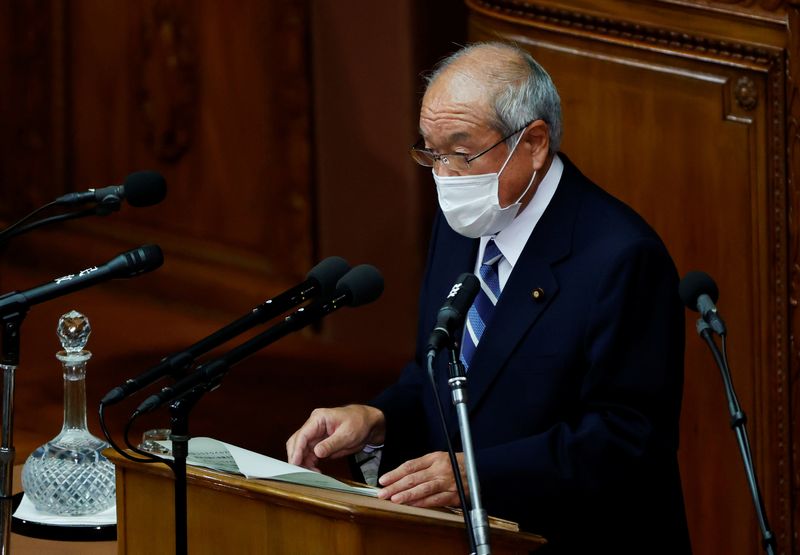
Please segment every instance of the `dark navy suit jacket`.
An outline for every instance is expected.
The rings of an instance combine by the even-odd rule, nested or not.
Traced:
[[[678,278],[673,262],[659,237],[634,211],[593,184],[562,154],[565,169],[555,194],[530,237],[503,290],[491,320],[475,352],[468,373],[468,406],[483,501],[490,514],[518,521],[525,530],[544,534],[551,542],[549,553],[690,553],[677,461],[678,429],[683,377],[684,315],[678,296]],[[424,366],[424,349],[438,310],[459,274],[473,270],[479,242],[454,233],[440,213],[436,217],[420,300],[416,360],[405,368],[398,382],[370,403],[385,412],[387,427],[382,472],[429,452],[446,449]],[[438,387],[456,450],[460,450],[458,427],[447,384],[446,356],[442,353],[437,360]],[[536,300],[531,293],[537,288],[544,292]]]

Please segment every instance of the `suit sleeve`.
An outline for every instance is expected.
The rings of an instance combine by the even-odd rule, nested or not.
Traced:
[[[397,382],[366,404],[382,410],[386,421],[386,434],[379,472],[383,473],[395,468],[406,461],[426,454],[429,450],[426,439],[427,422],[423,402],[423,389],[428,386],[425,382],[427,375],[424,358],[424,321],[425,309],[428,305],[429,282],[439,231],[444,221],[441,212],[437,212],[433,226],[426,263],[426,271],[422,284],[418,306],[417,342],[414,359],[405,366]]]

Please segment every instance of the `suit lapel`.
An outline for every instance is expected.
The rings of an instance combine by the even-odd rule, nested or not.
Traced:
[[[580,202],[580,174],[564,155],[560,155],[564,163],[564,171],[555,194],[533,231],[502,292],[489,325],[486,329],[473,356],[468,375],[468,405],[471,410],[478,406],[483,396],[520,341],[558,294],[559,285],[551,266],[568,255],[571,249],[574,224]]]

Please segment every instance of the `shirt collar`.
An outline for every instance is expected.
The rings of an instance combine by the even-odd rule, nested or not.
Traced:
[[[489,240],[493,237],[504,258],[514,267],[531,234],[554,195],[563,172],[564,167],[563,163],[556,153],[544,177],[537,188],[532,199],[507,227],[494,236],[485,236],[480,238],[480,244],[478,256],[478,260],[482,260],[483,253]]]

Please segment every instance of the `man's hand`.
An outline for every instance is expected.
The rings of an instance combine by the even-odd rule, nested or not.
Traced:
[[[339,458],[360,451],[367,443],[382,444],[385,436],[385,419],[381,410],[365,405],[349,405],[344,407],[315,409],[303,426],[290,437],[286,444],[288,462],[318,471],[318,460],[328,457]]]
[[[458,495],[454,476],[448,454],[444,452],[434,452],[417,459],[410,460],[380,478],[379,482],[384,488],[379,491],[378,497],[382,499],[389,499],[393,502],[420,507],[431,507],[451,505],[458,506],[460,502]],[[463,458],[463,453],[457,453],[456,457],[465,490],[468,496],[468,489]]]

